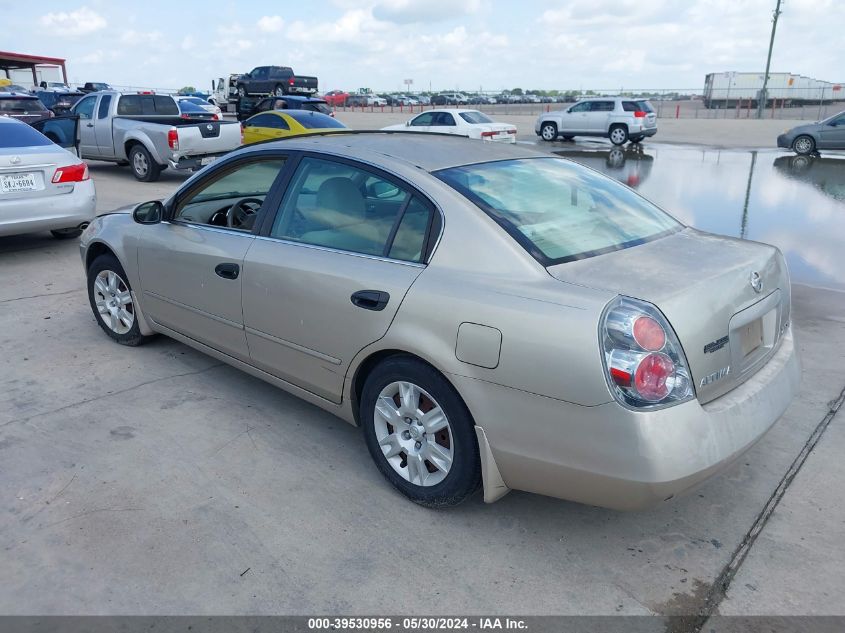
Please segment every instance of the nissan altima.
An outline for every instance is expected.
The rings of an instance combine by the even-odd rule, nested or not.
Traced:
[[[625,186],[578,164],[525,148],[410,133],[335,133],[261,144],[236,151],[193,176],[174,195],[97,218],[80,238],[91,308],[102,330],[117,342],[134,347],[156,333],[170,336],[292,393],[362,428],[365,443],[378,469],[393,486],[417,503],[440,507],[458,503],[481,487],[488,503],[515,489],[619,509],[642,509],[681,494],[732,463],[774,424],[796,393],[800,372],[790,321],[790,283],[783,255],[773,246],[708,234],[686,226]]]

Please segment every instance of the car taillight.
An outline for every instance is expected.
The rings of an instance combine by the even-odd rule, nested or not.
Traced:
[[[484,131],[480,133],[482,138],[492,137],[496,135],[496,132],[492,131]]]
[[[617,297],[606,309],[601,324],[600,338],[603,348],[603,359],[609,388],[619,402],[630,408],[639,409],[661,407],[686,401],[695,397],[687,363],[681,346],[673,330],[661,312],[653,304],[627,297]]]
[[[293,76],[289,78],[289,82],[288,82],[290,86],[293,86],[294,84],[295,79]]]
[[[218,121],[219,119],[220,121],[220,118],[217,113],[213,114],[212,120]]]
[[[646,117],[648,113],[644,111],[635,111],[634,113],[634,117],[637,118],[642,118]]]
[[[513,134],[513,135],[517,134],[517,130],[515,128],[513,129],[508,129],[507,132],[509,134]]]
[[[57,184],[62,183],[81,182],[89,179],[88,165],[84,163],[80,163],[78,164],[57,168],[51,180],[52,183]]]
[[[179,144],[178,131],[176,127],[171,127],[168,131],[167,135],[167,139],[168,145],[172,150],[179,150]],[[183,115],[184,119],[188,116]]]

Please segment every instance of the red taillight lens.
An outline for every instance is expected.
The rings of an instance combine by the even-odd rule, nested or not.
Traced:
[[[645,400],[652,402],[660,401],[668,395],[670,391],[666,381],[675,374],[675,364],[667,356],[657,353],[651,353],[640,361],[634,375],[634,385],[639,396]]]
[[[634,339],[639,346],[644,350],[649,351],[659,351],[664,347],[666,339],[666,335],[661,325],[651,317],[645,316],[641,316],[636,318],[633,324],[632,331]]]
[[[173,150],[179,150],[179,145],[178,130],[175,128],[170,128],[167,135],[168,146]],[[188,118],[187,115],[183,115],[183,118]]]
[[[635,111],[634,113],[634,117],[637,118],[643,118],[647,116],[647,112],[643,111]]]
[[[293,86],[294,84],[295,79],[294,77],[290,77],[289,80],[289,85]]]
[[[80,163],[74,165],[57,168],[53,176],[51,182],[55,184],[87,181],[89,178],[88,166],[84,163]]]
[[[492,131],[484,131],[480,133],[482,138],[492,137],[496,135],[496,132]]]
[[[214,121],[220,120],[220,116],[219,118],[218,114],[214,114],[212,118],[212,120],[216,120]]]
[[[508,129],[507,132],[509,134],[517,135],[517,130],[515,129]]]

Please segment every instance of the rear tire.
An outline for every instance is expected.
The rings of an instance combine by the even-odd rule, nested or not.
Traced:
[[[558,130],[557,125],[553,122],[544,122],[541,126],[540,131],[540,135],[543,140],[549,142],[555,141],[558,135]]]
[[[82,229],[74,227],[74,228],[59,229],[55,230],[50,230],[53,237],[60,240],[77,238],[81,235]]]
[[[624,145],[628,140],[628,131],[626,126],[619,124],[617,124],[610,127],[609,132],[609,138],[612,144],[619,146]]]
[[[816,148],[815,141],[811,136],[805,135],[801,135],[794,140],[792,147],[795,152],[800,155],[808,155],[814,152]]]
[[[276,86],[275,86],[272,94],[273,94],[280,97],[285,95],[285,93],[284,88],[282,84],[276,84]]]
[[[420,360],[407,356],[396,356],[383,361],[366,378],[359,407],[360,419],[367,447],[378,469],[391,484],[415,503],[429,507],[444,507],[457,505],[475,492],[481,484],[479,448],[471,415],[457,392],[441,374]]]
[[[566,135],[562,137],[564,141],[568,142],[572,141],[574,137],[570,135]]]
[[[152,338],[141,334],[134,306],[134,302],[124,269],[114,255],[109,253],[98,256],[92,263],[88,270],[87,281],[89,302],[96,321],[108,336],[118,343],[127,346],[137,346]]]
[[[137,180],[144,182],[153,182],[159,179],[160,174],[162,170],[162,166],[155,162],[146,148],[143,145],[137,144],[131,147],[129,155],[130,164],[133,174]]]

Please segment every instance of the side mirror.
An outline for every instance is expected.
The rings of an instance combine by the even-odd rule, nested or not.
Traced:
[[[133,217],[134,221],[140,224],[149,225],[160,223],[164,215],[164,204],[160,201],[156,200],[139,204],[133,209]]]
[[[405,125],[406,127],[411,126],[411,120],[407,120],[409,121],[406,121]]]

